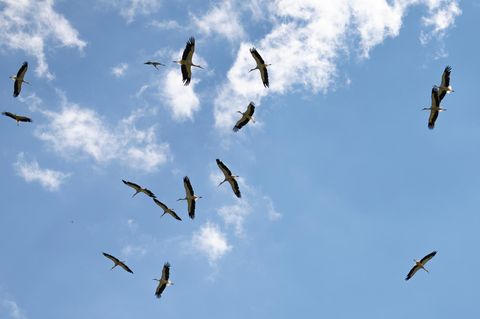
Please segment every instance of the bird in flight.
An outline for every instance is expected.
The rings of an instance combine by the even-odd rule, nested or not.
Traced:
[[[184,200],[186,200],[188,204],[188,213],[190,218],[194,220],[195,214],[195,204],[197,199],[202,198],[202,196],[196,196],[195,194],[188,176],[185,176],[183,182],[184,180],[184,187],[186,192],[186,196],[187,197],[178,199],[177,201]]]
[[[433,129],[435,127],[435,123],[438,117],[439,112],[445,111],[447,110],[441,107],[440,108],[440,104],[438,94],[438,90],[437,86],[432,88],[431,99],[431,107],[421,109],[424,110],[430,110],[430,114],[428,123],[428,127],[429,129]]]
[[[245,112],[238,111],[236,112],[242,114],[242,117],[238,120],[233,128],[233,131],[236,132],[242,128],[244,126],[245,126],[251,119],[253,123],[255,123],[255,119],[254,119],[253,115],[255,111],[255,106],[253,102],[250,102]]]
[[[14,81],[14,90],[13,97],[17,97],[20,93],[21,92],[22,84],[24,83],[31,84],[23,79],[27,71],[28,67],[28,62],[24,62],[18,71],[16,76],[14,75],[9,77]]]
[[[450,85],[450,80],[451,68],[450,66],[446,66],[442,75],[441,85],[438,88],[437,86],[438,90],[439,101],[440,103],[445,96],[445,95],[454,92],[454,91]]]
[[[171,209],[163,203],[158,200],[155,198],[153,198],[153,200],[158,206],[162,208],[164,212],[161,216],[163,217],[164,215],[168,213],[170,215],[174,218],[180,221],[181,221],[181,218],[176,214],[174,210]]]
[[[160,298],[162,293],[165,289],[166,287],[175,284],[169,280],[170,272],[170,265],[168,262],[164,264],[162,271],[162,275],[160,279],[152,279],[159,282],[155,292],[155,297]]]
[[[115,257],[109,254],[103,252],[103,255],[114,262],[114,266],[111,269],[113,270],[116,266],[120,266],[121,267],[126,271],[133,274],[133,271],[122,261],[121,261]]]
[[[191,66],[200,68],[204,68],[199,65],[197,65],[192,62],[192,58],[194,53],[195,47],[195,40],[192,36],[187,43],[185,48],[183,52],[182,59],[177,61],[172,61],[181,65],[182,79],[182,80],[185,86],[189,85],[191,81],[192,72],[191,71]]]
[[[263,59],[255,48],[251,48],[250,51],[257,65],[257,66],[249,71],[250,72],[257,69],[259,70],[264,87],[269,87],[269,80],[268,76],[267,67],[271,65],[272,64],[265,64],[264,60]]]
[[[137,184],[128,181],[122,180],[123,183],[128,186],[132,188],[136,191],[132,196],[133,197],[139,193],[141,192],[152,198],[156,198],[156,196],[151,191],[146,188],[143,188]]]
[[[152,65],[154,67],[158,70],[159,70],[158,66],[165,66],[165,65],[159,62],[155,61],[148,61],[144,63],[144,64],[148,65]]]
[[[222,185],[223,183],[228,181],[235,195],[239,198],[241,198],[241,194],[237,180],[235,179],[239,177],[240,176],[234,175],[233,176],[230,170],[221,160],[217,159],[216,160],[217,166],[218,166],[224,175],[224,179],[218,186]]]
[[[17,122],[17,127],[19,124],[19,122],[31,122],[33,121],[29,118],[25,116],[16,115],[16,114],[9,112],[2,112],[2,114],[13,119]]]
[[[436,255],[437,251],[434,251],[429,254],[425,256],[419,261],[414,259],[415,264],[411,269],[407,275],[408,276],[404,279],[407,280],[408,280],[413,277],[416,272],[420,269],[422,269],[426,271],[428,274],[428,270],[424,267],[426,263]]]

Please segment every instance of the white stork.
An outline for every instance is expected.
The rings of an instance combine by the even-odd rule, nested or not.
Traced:
[[[413,277],[416,272],[420,269],[424,269],[428,274],[428,270],[424,267],[426,263],[436,255],[437,251],[434,251],[424,257],[419,261],[414,259],[415,264],[409,272],[406,277],[405,280],[408,280]]]
[[[165,65],[159,62],[155,61],[148,61],[144,63],[144,64],[148,65],[152,65],[154,67],[158,70],[159,70],[158,66],[165,66]]]
[[[240,192],[238,183],[236,179],[240,176],[236,175],[232,175],[231,171],[229,169],[221,160],[217,159],[216,160],[217,165],[223,173],[225,178],[224,179],[218,186],[222,185],[223,183],[228,181],[235,195],[239,198],[241,198],[241,192]]]
[[[19,122],[31,122],[33,121],[29,118],[25,116],[16,115],[16,114],[9,112],[2,112],[2,114],[13,119],[17,122],[17,127],[19,124]]]
[[[158,206],[162,208],[164,212],[161,216],[162,217],[166,214],[168,213],[170,215],[174,218],[180,221],[181,221],[181,218],[176,214],[174,210],[171,209],[163,203],[158,200],[155,198],[153,198],[153,200]]]
[[[143,188],[137,184],[128,181],[122,180],[123,183],[128,186],[132,188],[136,191],[132,196],[133,197],[139,193],[141,192],[152,198],[156,198],[156,197],[149,189],[145,188]]]
[[[159,279],[152,279],[159,282],[155,292],[155,297],[160,298],[162,293],[165,289],[167,286],[174,285],[174,283],[169,280],[170,265],[168,262],[164,264],[162,271],[162,277]]]
[[[438,91],[437,87],[433,87],[432,89],[431,98],[431,107],[427,108],[423,108],[422,110],[430,110],[430,114],[429,118],[428,127],[429,129],[433,129],[435,125],[435,122],[438,116],[439,112],[445,111],[447,110],[441,107],[440,108],[440,104],[438,95]]]
[[[188,213],[190,218],[194,220],[195,214],[195,203],[197,199],[202,198],[202,196],[196,196],[193,189],[189,179],[188,176],[185,176],[183,181],[184,183],[184,187],[186,192],[186,196],[187,197],[178,199],[177,201],[184,200],[186,200],[188,204]]]
[[[251,48],[250,51],[257,65],[257,66],[249,71],[250,72],[257,69],[260,71],[261,77],[264,87],[269,87],[269,81],[268,76],[267,67],[271,65],[272,64],[265,64],[265,63],[263,59],[260,55],[255,48]]]
[[[28,62],[24,62],[18,71],[16,76],[14,75],[9,77],[16,82],[14,82],[14,90],[13,97],[17,97],[20,93],[21,92],[22,84],[24,83],[31,84],[23,79],[27,71],[28,67]]]
[[[244,126],[245,126],[251,119],[253,123],[255,123],[255,119],[253,116],[255,110],[255,106],[253,102],[250,102],[245,112],[238,111],[236,112],[242,114],[242,117],[238,120],[233,128],[233,131],[236,132]]]
[[[114,266],[110,269],[112,270],[117,266],[119,266],[123,268],[126,271],[133,274],[133,271],[122,261],[121,261],[115,257],[109,254],[103,252],[103,255],[114,262]]]
[[[204,69],[200,66],[193,63],[192,60],[195,48],[195,40],[192,36],[187,43],[185,48],[183,52],[182,59],[177,61],[172,61],[181,65],[182,79],[182,80],[185,86],[189,85],[191,78],[192,74],[191,69],[192,66]]]
[[[445,95],[450,93],[454,91],[450,85],[450,78],[451,68],[450,66],[446,66],[442,75],[442,79],[440,87],[437,87],[438,89],[439,102],[441,102]]]

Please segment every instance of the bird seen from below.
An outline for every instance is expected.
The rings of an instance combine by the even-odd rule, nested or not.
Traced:
[[[132,188],[136,191],[132,196],[133,197],[139,193],[141,192],[152,198],[156,198],[156,197],[149,189],[145,188],[143,188],[137,184],[128,181],[122,180],[123,183],[128,186]]]
[[[454,92],[454,91],[450,85],[450,80],[451,68],[450,66],[446,66],[442,75],[441,85],[438,87],[437,85],[439,100],[439,104],[445,96],[447,94]]]
[[[152,279],[159,282],[158,283],[155,293],[155,297],[160,298],[163,292],[167,286],[174,285],[174,283],[169,280],[170,272],[170,265],[168,262],[164,264],[162,271],[162,275],[160,279]]]
[[[251,48],[250,51],[257,65],[257,66],[249,71],[250,72],[257,69],[259,70],[264,87],[269,87],[269,79],[267,69],[267,67],[271,65],[272,64],[265,64],[264,60],[263,59],[255,48]]]
[[[19,122],[32,122],[32,118],[31,120],[29,117],[17,115],[13,113],[9,112],[2,112],[3,115],[9,117],[13,119],[17,122],[17,127],[19,124]]]
[[[30,83],[24,80],[24,78],[28,68],[28,62],[24,62],[20,68],[17,73],[17,75],[10,76],[11,79],[14,80],[14,88],[13,97],[17,97],[20,94],[22,86],[23,83],[30,84]]]
[[[166,205],[158,200],[159,199],[153,198],[153,200],[158,206],[162,208],[164,212],[163,213],[161,216],[162,218],[165,214],[169,214],[170,215],[177,220],[181,221],[182,220],[175,212],[175,211],[166,206]]]
[[[239,198],[241,198],[241,194],[237,180],[235,179],[239,177],[240,176],[234,175],[233,176],[230,170],[221,160],[217,159],[216,160],[217,166],[218,166],[224,175],[224,179],[218,186],[222,185],[225,182],[229,182],[230,185],[235,195]]]
[[[117,266],[119,266],[125,270],[126,271],[133,274],[133,271],[122,261],[121,261],[115,257],[109,254],[103,252],[103,255],[109,259],[114,262],[114,266],[110,269],[112,270]]]
[[[158,70],[159,70],[158,66],[165,66],[165,65],[159,62],[155,61],[148,61],[144,63],[144,64],[148,65],[152,65],[154,67]]]
[[[245,112],[238,111],[236,112],[242,114],[242,117],[238,120],[233,128],[233,131],[236,132],[246,125],[250,120],[254,123],[255,123],[255,119],[253,115],[255,111],[255,106],[253,102],[250,102]]]
[[[204,69],[199,65],[197,65],[192,62],[192,58],[194,53],[195,47],[195,40],[192,36],[187,43],[185,48],[183,52],[182,59],[177,61],[172,61],[181,65],[182,79],[182,80],[185,86],[189,85],[191,81],[192,74],[191,69],[192,66]]]
[[[411,279],[418,270],[421,269],[425,270],[428,274],[428,270],[424,267],[426,263],[436,255],[437,251],[434,251],[424,257],[419,261],[414,259],[415,264],[409,272],[406,277],[405,280],[407,280]]]
[[[185,176],[183,181],[184,183],[184,187],[186,192],[186,196],[187,197],[178,199],[177,201],[184,200],[186,200],[188,205],[188,214],[191,219],[194,219],[195,215],[195,204],[197,199],[202,198],[202,196],[196,196],[195,194],[188,176]]]
[[[431,107],[421,109],[424,110],[430,110],[430,114],[428,122],[428,127],[429,129],[433,129],[435,127],[435,123],[437,119],[439,112],[445,111],[447,110],[441,107],[440,106],[438,94],[438,90],[436,86],[432,88],[431,99]]]

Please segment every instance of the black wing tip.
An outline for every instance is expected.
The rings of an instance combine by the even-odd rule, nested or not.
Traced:
[[[195,43],[195,38],[192,36],[191,36],[188,41],[189,44],[194,45]]]
[[[428,127],[431,131],[432,130],[434,129],[434,124],[430,124],[429,122]]]
[[[448,65],[445,67],[445,71],[450,72],[451,72],[452,68],[450,65]]]
[[[437,253],[437,251],[434,251],[431,253],[430,254],[432,257],[436,255]]]
[[[185,181],[183,182],[189,182],[189,177],[187,176],[185,176],[183,180]]]
[[[240,128],[241,127],[235,126],[234,126],[232,130],[235,132],[238,132]]]
[[[165,266],[163,267],[170,268],[170,266],[171,266],[169,262],[167,262],[163,265]]]

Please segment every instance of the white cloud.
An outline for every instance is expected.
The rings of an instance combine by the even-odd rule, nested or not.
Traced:
[[[149,15],[157,12],[161,6],[162,0],[109,0],[108,3],[112,5],[118,9],[121,16],[126,19],[127,23],[130,23],[134,21],[137,15]]]
[[[206,14],[198,18],[194,16],[193,19],[195,26],[201,32],[207,35],[217,33],[221,36],[231,41],[237,40],[245,37],[245,32],[239,20],[239,10],[236,9],[233,1],[223,1],[209,10]]]
[[[160,29],[165,30],[171,30],[180,29],[184,28],[176,21],[174,20],[155,20],[150,23],[150,26]]]
[[[120,63],[120,64],[116,66],[111,69],[111,73],[116,77],[122,77],[124,76],[126,71],[127,71],[129,65],[126,63]]]
[[[246,218],[251,212],[251,207],[247,201],[246,200],[237,201],[237,203],[232,205],[226,205],[219,208],[217,212],[227,226],[233,226],[235,230],[235,235],[241,238],[244,234],[244,230],[243,226]]]
[[[296,0],[277,0],[263,8],[274,23],[271,31],[255,43],[244,42],[240,44],[236,59],[227,74],[227,81],[220,89],[214,101],[215,126],[222,130],[230,129],[236,118],[237,104],[246,105],[252,99],[258,106],[262,98],[269,94],[283,94],[299,88],[305,89],[315,93],[327,90],[334,86],[338,71],[337,64],[339,57],[353,49],[366,58],[371,49],[386,39],[398,36],[402,25],[402,21],[409,7],[422,4],[427,7],[427,15],[423,20],[425,25],[433,28],[435,34],[439,34],[452,25],[456,16],[460,13],[457,1],[435,0],[350,0],[328,1]],[[261,82],[259,72],[247,72],[256,65],[248,50],[252,45],[256,47],[266,62],[273,65],[269,67],[270,89],[264,88]]]
[[[216,264],[214,263],[233,248],[228,243],[225,234],[220,231],[217,225],[207,222],[196,232],[193,235],[191,241],[192,247],[197,251],[205,255],[208,259],[211,264]]]
[[[122,255],[126,257],[124,258],[128,258],[135,255],[144,256],[147,252],[147,248],[142,245],[138,245],[128,244],[124,246],[121,251]]]
[[[193,78],[191,82],[187,87],[183,85],[181,73],[179,69],[169,71],[166,76],[165,79],[159,87],[162,100],[165,99],[166,105],[170,110],[174,119],[179,121],[188,120],[186,119],[193,120],[193,116],[200,108],[200,102],[194,90],[197,80]]]
[[[27,317],[24,313],[24,312],[18,305],[15,301],[5,299],[1,301],[0,306],[0,317],[4,319],[27,319]]]
[[[38,182],[45,188],[50,191],[56,191],[65,181],[70,175],[62,172],[49,169],[40,168],[39,164],[35,160],[28,162],[25,159],[24,153],[19,153],[16,162],[13,164],[17,174],[24,179],[27,183],[34,182]]]
[[[268,217],[270,221],[275,221],[281,218],[282,215],[275,209],[273,201],[270,197],[265,195],[263,198],[265,200]]]
[[[2,5],[3,9],[0,12],[0,46],[8,49],[25,51],[27,54],[35,56],[37,60],[37,65],[35,71],[38,76],[45,77],[49,79],[53,79],[53,74],[49,71],[45,51],[45,47],[52,41],[66,47],[75,47],[81,50],[86,46],[86,42],[80,39],[77,30],[73,28],[68,20],[62,15],[56,12],[53,7],[54,5],[54,0],[3,0]]]
[[[427,27],[431,28],[431,32],[424,32],[423,30],[420,36],[420,40],[422,44],[426,44],[434,37],[443,38],[447,29],[454,25],[456,17],[462,13],[460,9],[459,4],[455,1],[435,0],[431,0],[429,5],[430,9],[429,15],[422,18],[423,24]]]
[[[123,164],[133,168],[149,172],[155,170],[171,158],[169,143],[157,143],[156,139],[155,130],[153,126],[143,130],[137,128],[135,123],[138,118],[144,116],[145,110],[138,110],[128,117],[120,121],[115,127],[111,128],[99,114],[93,110],[69,102],[63,96],[60,111],[56,112],[48,110],[41,111],[49,121],[47,125],[39,126],[35,132],[36,137],[46,142],[56,152],[67,158],[76,158],[80,156],[89,157],[102,164],[115,160],[120,160]]]

